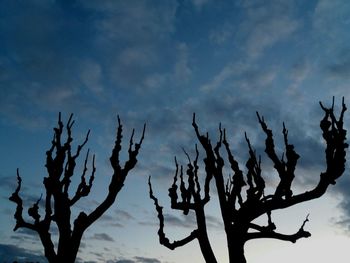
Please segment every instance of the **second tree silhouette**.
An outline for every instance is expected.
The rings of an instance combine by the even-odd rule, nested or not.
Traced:
[[[247,136],[245,136],[249,153],[249,157],[246,163],[246,175],[242,171],[230,148],[226,135],[225,129],[219,128],[219,138],[216,145],[212,145],[208,135],[203,135],[199,130],[194,114],[192,124],[198,140],[205,153],[204,161],[205,173],[203,181],[204,185],[200,184],[198,163],[199,153],[196,146],[196,156],[192,162],[187,153],[188,161],[186,173],[187,177],[187,183],[184,182],[183,168],[175,160],[176,170],[173,183],[169,190],[169,195],[172,209],[181,210],[186,216],[191,209],[195,214],[197,226],[188,236],[180,240],[172,242],[167,238],[164,232],[164,216],[158,200],[153,193],[151,182],[149,178],[150,197],[154,202],[159,217],[159,243],[172,250],[185,245],[197,238],[203,256],[206,262],[211,263],[217,262],[207,234],[206,217],[204,208],[210,199],[210,189],[212,180],[214,181],[217,193],[225,232],[230,263],[245,263],[244,246],[247,241],[262,238],[270,238],[294,242],[301,238],[306,238],[312,235],[304,229],[308,216],[301,224],[300,228],[293,234],[284,234],[277,232],[276,227],[272,219],[271,212],[278,209],[284,209],[300,203],[321,197],[326,191],[330,184],[335,184],[336,180],[342,175],[345,169],[345,160],[347,144],[346,139],[346,131],[343,126],[343,119],[346,108],[343,98],[341,111],[339,117],[334,116],[334,99],[331,108],[325,107],[320,103],[324,116],[320,123],[323,137],[325,141],[326,167],[324,171],[320,173],[318,184],[311,190],[294,195],[291,188],[292,183],[295,177],[295,170],[299,156],[288,140],[288,132],[283,123],[284,152],[280,159],[275,149],[273,134],[264,119],[257,113],[258,120],[262,129],[266,136],[265,145],[265,152],[271,161],[279,177],[279,182],[273,194],[265,195],[265,181],[261,173],[261,159],[256,154]],[[221,152],[223,148],[226,153],[229,166],[233,177],[224,179],[224,159]],[[259,225],[253,221],[263,215],[267,216],[267,225]],[[178,194],[182,196],[180,201]]]

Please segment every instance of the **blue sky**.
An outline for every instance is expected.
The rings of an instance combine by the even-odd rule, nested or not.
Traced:
[[[77,142],[83,139],[87,130],[92,129],[87,147],[96,154],[97,175],[91,195],[79,203],[75,212],[92,209],[106,195],[108,179],[112,172],[108,160],[112,148],[116,125],[116,114],[120,115],[124,125],[125,148],[133,127],[140,136],[143,123],[147,123],[146,137],[140,153],[137,166],[128,177],[124,187],[110,211],[86,232],[79,255],[81,262],[187,262],[188,255],[194,263],[203,261],[197,243],[171,251],[158,244],[156,215],[152,202],[148,197],[147,178],[152,174],[154,189],[166,211],[168,238],[178,238],[193,230],[193,218],[186,218],[170,209],[167,193],[175,167],[173,161],[175,154],[181,163],[187,162],[181,147],[192,153],[196,140],[191,125],[192,113],[196,111],[199,127],[216,140],[219,121],[226,127],[232,148],[243,165],[248,153],[244,138],[245,130],[253,145],[263,155],[263,170],[268,182],[273,186],[277,179],[263,151],[263,136],[256,119],[255,111],[260,111],[275,132],[276,141],[281,142],[282,120],[286,123],[290,133],[290,139],[301,156],[294,185],[295,192],[301,192],[312,188],[324,166],[323,146],[319,126],[322,112],[318,104],[320,100],[329,105],[334,95],[339,106],[343,95],[349,105],[350,55],[350,2],[346,0],[277,0],[263,1],[247,0],[225,1],[202,0],[116,1],[78,0],[74,1],[34,0],[30,1],[2,0],[0,4],[0,154],[1,161],[0,255],[10,257],[15,254],[27,258],[33,255],[42,255],[39,239],[29,231],[13,231],[15,205],[6,200],[16,186],[16,168],[20,169],[23,180],[22,194],[27,207],[40,197],[42,180],[45,175],[45,152],[49,147],[59,111],[67,121],[70,113],[74,113],[76,122],[73,135]],[[309,212],[311,217],[306,227],[313,235],[294,244],[267,240],[250,242],[246,246],[247,262],[306,262],[319,256],[318,262],[330,262],[329,251],[336,255],[334,262],[346,262],[345,253],[350,244],[350,182],[348,168],[343,177],[323,198],[283,211],[277,211],[274,216],[278,229],[288,233],[295,232]],[[207,208],[210,235],[220,262],[227,262],[224,237],[214,192],[213,200]],[[346,128],[350,122],[346,115]]]

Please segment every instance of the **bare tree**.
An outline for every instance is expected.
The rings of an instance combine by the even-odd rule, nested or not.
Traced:
[[[295,177],[295,170],[299,156],[296,152],[293,145],[288,142],[288,132],[283,122],[284,152],[280,159],[276,153],[272,131],[268,127],[264,119],[257,113],[258,120],[266,136],[265,145],[265,152],[272,162],[279,177],[279,182],[273,194],[265,195],[265,184],[261,169],[261,158],[257,156],[247,136],[245,136],[249,152],[249,157],[246,163],[246,176],[242,171],[231,150],[226,137],[226,131],[219,127],[219,138],[216,145],[212,145],[208,135],[201,135],[194,114],[192,124],[199,142],[205,153],[204,163],[205,167],[204,184],[204,193],[201,193],[201,187],[199,178],[198,161],[199,153],[196,145],[196,155],[192,162],[188,155],[187,176],[187,185],[184,181],[183,167],[179,166],[175,158],[176,170],[173,183],[169,190],[169,195],[172,209],[181,210],[186,216],[190,210],[194,211],[196,217],[197,229],[193,230],[189,235],[181,240],[170,242],[164,232],[164,219],[162,208],[153,193],[151,183],[149,178],[150,197],[154,202],[158,215],[160,225],[158,233],[160,243],[171,250],[182,246],[196,239],[199,243],[201,251],[206,262],[215,263],[217,261],[208,238],[204,208],[210,199],[210,182],[214,178],[217,193],[225,232],[230,263],[245,263],[244,246],[246,242],[253,239],[270,238],[294,242],[301,238],[306,238],[312,235],[303,228],[309,217],[304,220],[299,229],[293,234],[283,234],[276,231],[276,226],[272,219],[271,213],[273,210],[284,209],[300,203],[321,197],[326,191],[330,184],[335,184],[336,180],[342,175],[345,169],[345,160],[347,144],[346,139],[346,131],[343,126],[343,118],[346,107],[343,99],[341,112],[338,120],[334,113],[334,98],[331,108],[326,108],[320,103],[324,116],[320,123],[322,134],[326,144],[326,169],[320,175],[318,183],[313,189],[294,195],[290,187]],[[227,179],[226,183],[224,177],[224,159],[220,151],[223,147],[226,152],[229,166],[233,176]],[[266,215],[267,219],[266,225],[259,225],[253,221],[262,215]],[[181,195],[181,200],[178,200],[178,191]]]
[[[122,188],[125,180],[130,170],[134,168],[137,162],[137,156],[144,138],[145,126],[144,127],[140,141],[134,145],[133,139],[134,135],[134,129],[129,142],[128,159],[122,168],[119,157],[122,147],[122,125],[118,115],[118,125],[115,144],[110,157],[110,162],[114,172],[109,185],[107,195],[103,201],[90,213],[80,212],[74,222],[72,227],[71,222],[71,210],[73,205],[83,197],[88,196],[92,187],[96,172],[95,163],[95,156],[93,156],[91,172],[88,181],[86,177],[89,155],[89,149],[86,155],[80,181],[73,196],[69,196],[69,189],[71,186],[71,179],[75,172],[76,165],[76,161],[88,140],[90,131],[87,132],[85,139],[79,146],[78,144],[76,151],[72,151],[72,127],[74,123],[71,116],[65,126],[61,120],[61,114],[59,114],[58,125],[54,130],[54,135],[52,140],[50,149],[46,152],[46,161],[47,177],[45,177],[43,182],[45,189],[45,211],[42,219],[39,213],[39,203],[41,198],[28,209],[28,214],[33,220],[33,222],[28,222],[22,217],[23,207],[23,201],[19,194],[21,187],[21,178],[17,168],[17,173],[18,187],[9,199],[17,205],[14,217],[16,220],[14,231],[20,228],[26,228],[37,232],[44,248],[45,255],[49,262],[59,263],[60,262],[73,263],[75,261],[84,231],[106,212],[115,201],[117,195]],[[55,250],[54,244],[51,238],[50,227],[52,224],[56,224],[58,229],[58,246]],[[63,138],[64,128],[66,131],[66,139]]]

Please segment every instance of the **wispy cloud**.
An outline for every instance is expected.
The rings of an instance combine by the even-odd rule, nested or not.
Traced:
[[[154,258],[150,258],[138,256],[137,256],[132,259],[123,259],[115,261],[113,262],[118,263],[160,263],[162,262],[158,259]],[[107,262],[112,263],[112,261],[109,261]]]
[[[247,54],[253,57],[259,56],[267,48],[269,48],[280,41],[284,41],[296,31],[300,25],[300,22],[293,15],[294,2],[290,1],[289,2],[273,1],[262,4],[263,3],[244,1],[243,6],[247,15],[247,19],[241,24],[241,32],[247,32],[246,38],[247,48]]]
[[[103,74],[101,66],[97,63],[93,61],[89,60],[84,63],[81,63],[82,68],[81,69],[80,76],[82,83],[90,90],[97,94],[96,95],[100,94],[103,90],[102,80]]]
[[[233,35],[235,32],[235,27],[231,24],[227,22],[226,24],[218,26],[218,28],[213,29],[209,34],[209,40],[214,43],[220,45],[224,44],[225,43],[229,40],[230,40]]]
[[[192,75],[192,71],[189,66],[188,55],[188,48],[186,44],[184,43],[180,43],[177,47],[178,56],[174,69],[175,81],[180,82],[187,82],[191,76]]]
[[[347,11],[350,7],[350,3],[346,1],[337,0],[330,2],[326,0],[321,0],[317,2],[313,16],[313,25],[316,31],[317,31],[321,34],[325,35],[333,41],[336,41],[327,47],[334,48],[340,43],[346,40],[338,35],[343,33],[344,28],[348,27],[350,22],[350,16]]]
[[[114,239],[112,237],[105,233],[96,233],[90,238],[103,241],[114,242]]]
[[[210,2],[210,0],[191,0],[192,4],[193,4],[197,11],[200,11],[204,6]]]
[[[157,259],[153,258],[139,257],[140,256],[136,257],[135,256],[135,260],[138,262],[143,263],[160,263],[162,262]]]

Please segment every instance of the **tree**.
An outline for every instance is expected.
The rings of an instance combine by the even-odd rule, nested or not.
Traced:
[[[92,187],[96,172],[95,163],[95,156],[93,156],[91,173],[88,182],[86,177],[89,154],[88,149],[85,159],[82,174],[74,195],[70,196],[69,192],[71,185],[71,178],[75,173],[76,161],[88,140],[90,131],[87,132],[85,139],[77,148],[74,153],[72,149],[72,127],[74,123],[72,114],[65,126],[61,120],[61,114],[59,114],[58,121],[58,125],[54,130],[54,134],[50,149],[46,153],[46,165],[47,175],[43,181],[45,192],[45,211],[42,219],[39,213],[39,203],[41,198],[28,209],[28,214],[33,220],[33,222],[28,222],[22,217],[23,207],[23,201],[19,194],[21,187],[22,179],[17,168],[17,177],[18,185],[15,191],[9,199],[17,205],[14,217],[16,220],[14,231],[20,228],[26,228],[37,232],[44,248],[44,253],[49,262],[57,263],[61,262],[72,263],[75,261],[84,231],[89,227],[111,207],[123,185],[128,174],[135,166],[137,162],[137,157],[144,138],[145,125],[139,142],[134,144],[133,140],[134,134],[134,129],[129,142],[128,155],[128,159],[122,168],[119,158],[122,147],[122,125],[118,115],[118,125],[115,143],[110,157],[110,161],[113,171],[107,194],[104,200],[90,213],[80,212],[74,222],[72,227],[71,222],[71,210],[73,205],[82,198],[88,196]],[[56,250],[51,237],[50,228],[53,223],[58,227],[58,245]],[[66,139],[63,138],[64,127],[66,131]]]
[[[149,177],[149,191],[150,197],[154,202],[159,217],[159,242],[166,247],[173,250],[197,239],[203,256],[206,262],[213,263],[217,262],[207,234],[206,219],[204,207],[210,201],[210,182],[214,179],[225,232],[230,263],[245,263],[244,244],[251,239],[270,238],[294,242],[301,238],[306,238],[312,235],[303,228],[308,219],[307,216],[299,229],[293,234],[283,234],[276,231],[276,226],[272,219],[271,213],[275,210],[287,208],[297,204],[321,197],[326,191],[330,184],[335,184],[336,180],[342,175],[345,169],[345,160],[347,144],[346,139],[346,131],[343,126],[343,118],[346,108],[343,98],[341,112],[338,120],[334,113],[334,99],[331,108],[325,108],[320,101],[324,116],[320,123],[322,134],[326,144],[325,154],[326,158],[326,169],[321,174],[317,185],[311,190],[298,194],[293,194],[291,186],[295,176],[295,170],[299,156],[288,140],[288,132],[283,122],[284,152],[280,159],[276,153],[272,131],[268,127],[264,119],[257,113],[258,120],[262,129],[266,136],[265,145],[265,153],[272,162],[279,177],[279,182],[273,194],[265,195],[265,182],[262,176],[261,163],[261,158],[257,156],[246,134],[245,137],[249,152],[249,157],[246,163],[246,172],[245,176],[234,156],[226,137],[226,131],[219,126],[219,138],[216,145],[212,145],[208,135],[201,135],[194,114],[192,124],[198,140],[205,153],[203,161],[205,166],[204,185],[204,193],[201,193],[201,184],[199,178],[199,168],[198,164],[199,152],[196,145],[196,154],[193,162],[185,151],[188,158],[187,171],[187,185],[184,181],[183,167],[179,166],[175,158],[176,170],[173,183],[169,190],[169,194],[172,209],[181,210],[186,216],[191,209],[195,214],[197,226],[188,236],[180,240],[172,242],[167,238],[164,232],[164,216],[158,200],[153,193],[151,182]],[[222,148],[226,151],[228,163],[233,174],[225,184],[224,171],[224,159],[221,152]],[[267,225],[259,225],[253,221],[263,215],[267,215]],[[178,191],[181,195],[181,200],[178,200]]]

